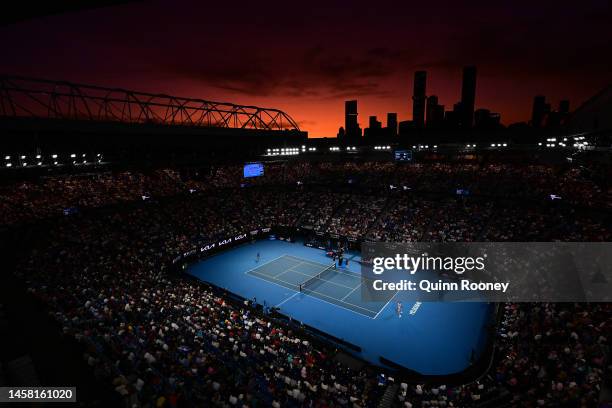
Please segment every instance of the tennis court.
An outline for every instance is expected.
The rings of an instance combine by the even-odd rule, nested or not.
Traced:
[[[439,375],[460,372],[470,366],[473,350],[480,351],[489,335],[486,328],[489,323],[491,306],[485,303],[467,302],[425,302],[416,306],[406,292],[390,293],[391,300],[370,301],[367,297],[362,300],[360,254],[345,254],[350,260],[349,265],[331,271],[332,260],[324,251],[306,246],[299,242],[293,243],[277,240],[261,240],[232,248],[196,262],[189,267],[186,273],[260,305],[277,306],[283,315],[361,348],[360,352],[347,348],[343,349],[378,366],[382,357],[422,374]],[[396,300],[404,303],[404,315],[400,318],[396,312]]]
[[[361,291],[362,277],[358,274],[342,268],[337,268],[332,264],[324,264],[290,255],[284,254],[279,257],[246,272],[248,274],[295,291],[295,295],[302,293],[371,318],[376,318],[380,312],[393,297],[392,294],[382,301],[372,302],[364,302],[361,297]],[[288,298],[277,306],[282,305]]]

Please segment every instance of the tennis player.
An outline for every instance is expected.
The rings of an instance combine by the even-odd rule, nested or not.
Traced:
[[[260,259],[260,252],[257,252],[256,257],[256,263],[259,263]]]
[[[397,301],[396,304],[396,313],[399,319],[400,318],[402,317],[403,307],[402,303],[401,301]]]

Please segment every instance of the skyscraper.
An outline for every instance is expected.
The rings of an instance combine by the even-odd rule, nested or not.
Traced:
[[[388,134],[392,137],[396,137],[398,132],[398,128],[397,113],[387,113],[387,130]]]
[[[426,71],[416,71],[414,76],[413,103],[413,123],[416,128],[423,128],[425,121],[425,113],[426,91]]]
[[[426,126],[430,128],[434,128],[441,127],[443,123],[444,119],[444,106],[438,103],[438,97],[434,95],[427,97],[426,118]]]
[[[372,129],[377,129],[381,128],[382,125],[380,121],[377,120],[377,116],[370,116],[369,119],[369,128]]]
[[[462,128],[468,129],[472,127],[473,123],[476,89],[476,67],[472,66],[468,66],[463,69],[463,74],[461,96],[461,103],[460,124]]]
[[[358,114],[357,109],[357,100],[350,100],[345,102],[345,130],[346,138],[351,140],[357,139],[361,137],[361,130],[359,127],[357,119]]]
[[[378,121],[376,116],[369,116],[369,127],[364,130],[364,139],[371,141],[380,138],[382,135],[382,122]]]

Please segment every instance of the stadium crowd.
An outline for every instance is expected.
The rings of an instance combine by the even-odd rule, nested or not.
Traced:
[[[217,406],[222,407],[376,407],[388,386],[379,382],[377,369],[352,370],[335,359],[337,351],[304,333],[212,290],[204,284],[168,274],[173,258],[197,245],[258,228],[276,226],[299,227],[353,238],[392,241],[523,241],[610,241],[609,217],[610,193],[573,169],[560,170],[545,166],[439,164],[398,166],[392,163],[360,163],[279,165],[266,168],[266,176],[245,186],[238,167],[224,166],[191,172],[187,175],[177,170],[109,173],[47,178],[2,186],[1,205],[4,227],[21,228],[30,245],[20,256],[17,273],[35,296],[46,302],[67,336],[72,336],[87,346],[86,360],[99,380],[110,381],[129,407]],[[610,304],[506,304],[501,325],[497,328],[497,350],[492,368],[480,381],[460,386],[402,383],[398,377],[394,405],[406,407],[476,407],[504,396],[506,407],[593,407],[603,380],[610,375],[610,365],[606,361],[612,329]],[[552,190],[563,197],[562,204],[546,199]],[[454,194],[458,187],[470,189],[470,196]],[[65,208],[78,209],[64,216]]]

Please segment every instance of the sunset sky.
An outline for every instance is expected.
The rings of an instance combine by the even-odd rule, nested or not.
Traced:
[[[343,121],[344,99],[359,99],[360,126],[366,127],[369,114],[385,118],[387,112],[397,112],[400,120],[411,119],[412,78],[416,69],[428,71],[427,95],[437,95],[448,110],[459,98],[462,65],[477,65],[478,73],[476,105],[501,113],[504,124],[529,120],[533,95],[544,94],[555,107],[560,99],[570,98],[572,109],[612,81],[612,15],[608,0],[571,2],[522,0],[477,2],[461,1],[324,1],[295,2],[222,2],[158,1],[134,3],[36,18],[0,27],[0,73],[64,80],[277,108],[289,113],[310,136],[334,136]]]

